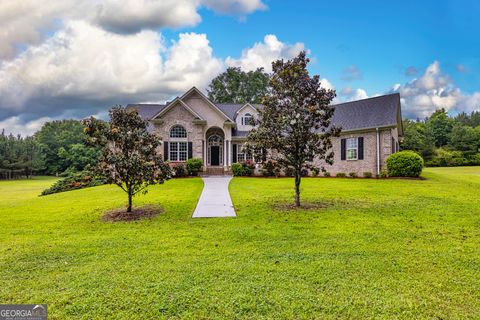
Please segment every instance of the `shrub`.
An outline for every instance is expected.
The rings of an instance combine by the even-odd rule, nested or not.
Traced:
[[[170,164],[172,168],[174,173],[173,177],[176,178],[180,177],[184,177],[188,176],[188,172],[184,164],[182,163],[177,163],[173,164]]]
[[[243,176],[244,172],[243,169],[243,165],[240,163],[233,163],[231,167],[232,173],[235,176]]]
[[[431,160],[425,162],[425,166],[430,167],[455,166],[471,166],[480,165],[480,154],[469,155],[460,151],[453,151],[442,148],[438,148],[440,149],[435,150],[435,154]]]
[[[253,174],[253,169],[250,167],[244,164],[242,164],[243,174],[245,176],[252,176]]]
[[[349,175],[351,178],[355,178],[358,177],[357,173],[355,172],[350,172]]]
[[[105,184],[106,182],[103,178],[97,175],[90,171],[85,171],[78,173],[72,173],[67,176],[63,179],[57,181],[49,188],[42,191],[41,195],[46,195],[55,193],[68,191],[83,188],[96,186]]]
[[[246,161],[242,163],[243,171],[243,175],[246,176],[251,176],[254,172],[255,167],[255,163],[253,161],[249,160]]]
[[[273,160],[269,160],[264,162],[261,171],[263,176],[277,176],[277,178],[280,174],[280,167],[279,167],[277,162]]]
[[[294,168],[289,166],[290,167],[285,168],[284,172],[285,174],[285,176],[289,177],[293,177],[294,175]]]
[[[186,167],[189,175],[193,176],[197,176],[198,174],[198,172],[200,172],[203,165],[203,161],[201,159],[197,158],[191,158],[186,161]]]
[[[366,178],[372,178],[373,174],[370,172],[363,172],[363,177]]]
[[[319,173],[319,169],[317,168],[313,168],[311,169],[312,177],[317,177]]]
[[[337,178],[345,178],[346,177],[346,173],[340,172],[339,171],[336,175]]]
[[[326,177],[330,177],[331,176],[330,172],[326,171],[324,173],[323,171],[323,176]]]
[[[386,178],[388,177],[387,172],[386,170],[381,170],[379,177],[382,178]]]
[[[388,157],[386,161],[387,163],[387,170],[389,176],[398,177],[417,177],[421,174],[424,163],[422,157],[416,153],[412,151],[402,151],[393,154]]]
[[[300,174],[303,178],[304,177],[308,176],[308,169],[306,168],[302,168],[300,172]]]

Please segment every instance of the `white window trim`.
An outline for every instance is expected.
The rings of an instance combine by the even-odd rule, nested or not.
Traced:
[[[247,113],[245,114],[241,117],[241,124],[246,126],[248,126],[246,125],[251,126],[250,119],[250,121],[246,121],[246,117],[247,118],[253,119],[253,115],[249,113]]]
[[[243,150],[244,148],[244,144],[236,144],[237,146],[237,163],[248,161],[253,161],[251,162],[257,163],[253,154],[249,154]],[[240,160],[240,158],[241,157],[244,159]]]
[[[354,138],[347,138],[346,141],[346,160],[349,161],[353,161],[358,160],[358,138],[356,137]],[[355,158],[349,158],[349,150],[355,150]],[[351,141],[355,141],[355,147],[349,147],[349,140]]]

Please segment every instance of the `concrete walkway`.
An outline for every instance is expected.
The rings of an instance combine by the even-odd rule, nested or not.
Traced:
[[[229,182],[233,178],[230,176],[210,176],[208,177],[202,177],[204,183],[204,187],[192,217],[194,218],[213,217],[235,217],[236,215],[228,189]]]

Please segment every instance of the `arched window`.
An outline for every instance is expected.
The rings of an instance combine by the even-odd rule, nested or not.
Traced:
[[[170,138],[187,138],[187,133],[186,129],[182,126],[178,125],[174,125],[170,130]]]
[[[170,130],[169,153],[169,161],[186,161],[188,157],[188,152],[187,131],[183,126],[179,125],[174,125]]]
[[[246,113],[242,118],[241,121],[242,125],[251,125],[252,123],[253,117],[250,113]]]

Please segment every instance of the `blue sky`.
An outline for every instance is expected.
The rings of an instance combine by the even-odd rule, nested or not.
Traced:
[[[476,20],[480,15],[480,1],[330,1],[216,0],[65,0],[46,5],[36,1],[0,3],[0,10],[4,16],[0,26],[4,32],[0,34],[0,127],[15,133],[32,134],[46,121],[64,118],[81,118],[91,115],[104,117],[110,105],[137,102],[162,102],[182,93],[194,85],[204,90],[213,77],[230,66],[239,66],[247,70],[259,66],[268,69],[272,59],[291,58],[304,48],[308,51],[312,60],[310,71],[323,77],[325,85],[337,90],[337,102],[359,99],[392,92],[401,93],[403,115],[408,118],[425,117],[438,108],[446,108],[451,114],[480,110],[480,25]]]
[[[236,54],[256,41],[260,41],[265,34],[274,34],[283,42],[303,42],[310,52],[316,63],[311,66],[311,72],[327,78],[338,85],[347,84],[341,78],[342,69],[355,64],[364,76],[355,82],[370,92],[383,92],[394,83],[403,83],[413,77],[405,75],[405,69],[412,66],[421,71],[435,60],[439,60],[445,70],[464,91],[471,92],[479,90],[480,78],[480,23],[474,21],[480,17],[480,1],[410,1],[267,1],[268,10],[255,12],[244,21],[223,16],[204,10],[202,24],[190,30],[208,34],[211,44],[215,48],[216,54],[222,57]],[[464,65],[469,72],[461,73],[455,68],[459,65]],[[166,35],[175,38],[175,31],[169,31]]]

